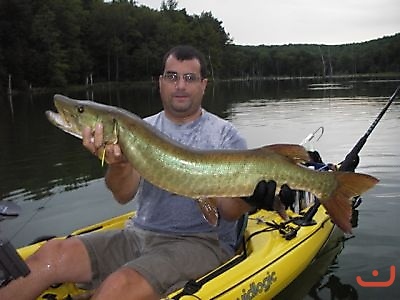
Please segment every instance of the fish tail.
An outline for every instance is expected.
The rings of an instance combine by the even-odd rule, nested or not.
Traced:
[[[350,233],[352,228],[350,222],[352,213],[351,200],[354,197],[362,194],[374,186],[379,180],[372,176],[365,174],[346,172],[333,172],[337,182],[337,186],[336,188],[327,199],[323,200],[321,198],[321,202],[326,209],[333,222],[346,233]]]

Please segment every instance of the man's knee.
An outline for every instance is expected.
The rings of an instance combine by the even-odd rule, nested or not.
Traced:
[[[82,274],[82,271],[87,271],[88,274],[90,270],[84,270],[90,267],[90,265],[85,248],[79,240],[75,238],[62,240],[58,239],[53,239],[48,241],[41,246],[36,253],[35,253],[27,259],[28,264],[36,267],[47,273],[51,273],[55,280],[59,279],[68,280],[71,274],[72,279],[76,279],[76,274]],[[89,280],[91,278],[85,278],[88,276],[83,276],[81,279]]]
[[[56,239],[52,239],[44,243],[34,254],[30,256],[27,260],[29,264],[35,263],[51,266],[55,265],[57,261],[57,257],[59,254],[62,247],[62,241]]]

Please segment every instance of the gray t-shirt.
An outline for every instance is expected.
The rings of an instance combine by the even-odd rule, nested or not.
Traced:
[[[217,230],[221,242],[226,249],[232,248],[236,241],[236,222],[228,222],[221,219],[219,224],[216,228],[212,226],[204,219],[196,201],[189,198],[170,193],[155,186],[145,180],[142,180],[135,198],[137,205],[137,210],[136,215],[131,222],[140,228],[158,232],[182,234],[209,232]],[[148,123],[152,125],[172,139],[187,146],[203,150],[220,149],[246,149],[246,143],[231,123],[216,116],[208,112],[203,109],[201,117],[194,121],[183,125],[176,124],[167,119],[163,111],[145,119]]]

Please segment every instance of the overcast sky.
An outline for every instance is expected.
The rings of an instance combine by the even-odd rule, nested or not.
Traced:
[[[178,9],[185,8],[189,15],[198,15],[204,11],[211,11],[213,16],[221,21],[225,30],[233,39],[234,44],[243,45],[274,45],[306,43],[328,44],[332,45],[366,41],[395,34],[400,32],[400,0],[240,0],[178,0]],[[156,9],[160,8],[162,0],[138,0],[138,3]]]

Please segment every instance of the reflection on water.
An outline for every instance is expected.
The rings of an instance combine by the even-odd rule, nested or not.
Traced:
[[[0,195],[3,200],[21,201],[32,200],[37,200],[50,196],[54,193],[53,189],[61,185],[67,190],[75,187],[79,187],[87,181],[101,177],[104,172],[91,155],[83,151],[80,141],[60,132],[47,121],[44,114],[46,110],[53,109],[52,99],[53,95],[45,94],[26,98],[22,95],[17,95],[13,100],[13,113],[5,109],[0,110],[1,125],[0,130],[0,137],[5,146],[0,149],[1,158],[0,165],[1,172],[0,177]],[[160,109],[160,104],[153,88],[142,88],[118,90],[114,93],[110,94],[101,89],[97,92],[100,100],[105,103],[120,106],[124,106],[121,102],[121,98],[138,114],[142,116],[150,114]],[[64,93],[76,98],[85,98],[84,93]]]
[[[2,200],[15,202],[22,206],[21,217],[1,222],[0,234],[11,239],[15,246],[21,246],[41,235],[54,235],[65,234],[75,229],[132,209],[130,205],[124,207],[114,203],[102,180],[104,170],[97,159],[83,149],[80,141],[56,129],[45,119],[44,112],[53,107],[51,94],[29,96],[22,94],[13,97],[13,115],[9,109],[0,109],[0,138],[3,145],[0,149],[0,196]],[[315,145],[325,160],[332,162],[340,162],[367,129],[386,103],[399,81],[381,82],[343,82],[347,86],[351,85],[352,89],[307,89],[311,81],[264,81],[224,82],[208,87],[204,104],[206,109],[232,121],[248,141],[250,147],[273,143],[299,143],[309,134],[322,125],[325,130],[324,136]],[[314,292],[323,293],[336,284],[349,285],[356,289],[360,299],[380,296],[383,291],[367,290],[357,285],[355,278],[359,275],[366,278],[374,268],[384,274],[389,265],[398,264],[400,238],[397,232],[396,212],[400,210],[400,187],[399,183],[400,145],[398,130],[400,123],[400,107],[398,99],[392,105],[372,134],[361,153],[361,162],[357,171],[372,174],[381,180],[377,187],[365,195],[364,201],[359,210],[359,227],[355,229],[356,238],[347,243],[330,273],[322,277],[321,285]],[[153,84],[139,87],[122,87],[113,90],[106,86],[93,90],[93,98],[97,101],[126,108],[143,117],[155,113],[161,109],[157,88]],[[397,285],[386,289],[384,294],[396,298],[400,297],[400,280]],[[57,91],[74,98],[87,99],[86,92]],[[2,106],[8,108],[8,99],[2,99]]]
[[[376,89],[376,83],[371,87],[365,84],[354,85],[353,89],[345,94],[341,91],[308,91],[306,81],[246,81],[219,83],[215,86],[209,86],[204,104],[207,109],[227,119],[233,121],[247,139],[250,146],[256,146],[268,143],[286,142],[299,143],[310,131],[329,122],[337,125],[344,124],[344,128],[353,127],[355,135],[343,134],[333,137],[340,140],[341,146],[346,146],[345,151],[351,147],[357,137],[366,127],[360,120],[380,109],[381,101],[385,101],[391,92],[391,82],[378,97],[374,95],[377,90],[382,90],[382,83]],[[1,199],[15,201],[38,200],[53,194],[56,186],[64,186],[67,190],[75,187],[79,187],[87,181],[101,177],[104,172],[96,161],[82,149],[80,142],[61,132],[49,124],[44,115],[44,111],[53,108],[52,94],[32,95],[19,94],[13,98],[13,113],[6,109],[0,110],[0,137],[5,146],[0,149],[1,156],[0,193]],[[126,108],[141,116],[153,114],[161,109],[157,88],[153,85],[144,86],[135,88],[125,87],[110,90],[106,87],[91,92],[97,101]],[[78,92],[60,91],[65,94],[75,98],[88,98],[86,91]],[[344,153],[342,152],[331,159],[341,159]],[[373,96],[366,96],[371,92]]]

